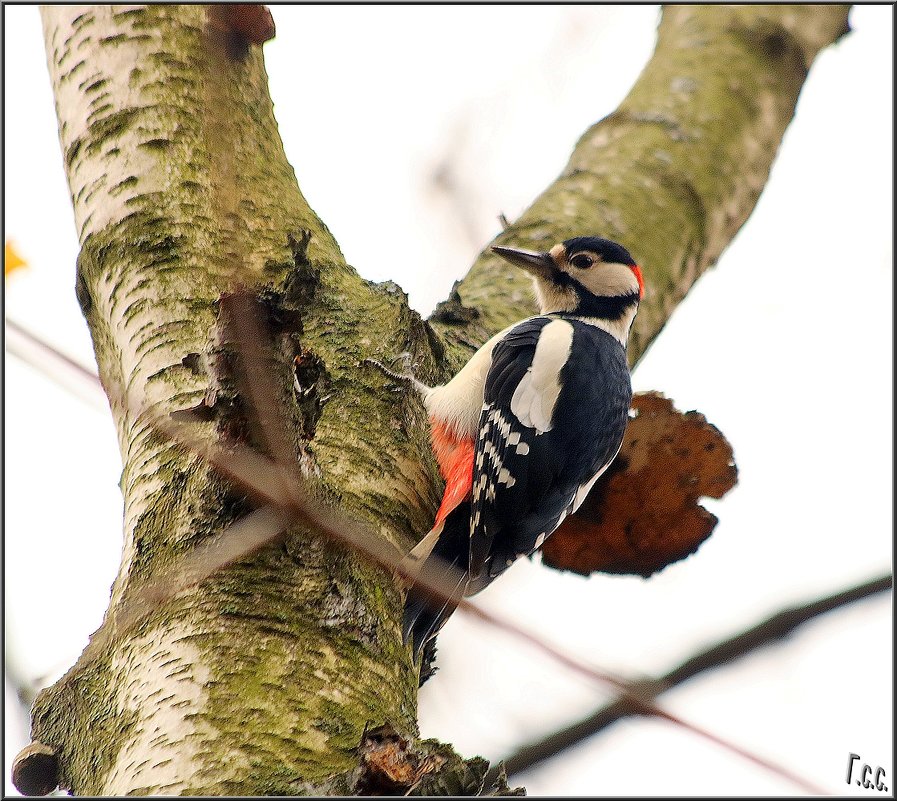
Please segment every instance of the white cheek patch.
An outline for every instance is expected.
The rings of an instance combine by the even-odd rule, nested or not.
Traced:
[[[598,296],[620,296],[639,292],[640,287],[636,275],[628,265],[617,263],[600,264],[589,270],[581,276],[574,276],[592,293]]]
[[[555,320],[542,329],[536,348],[532,364],[516,388],[511,400],[511,410],[521,424],[529,428],[535,428],[538,434],[550,431],[553,427],[552,416],[561,389],[560,372],[568,360],[572,345],[574,330],[571,324],[562,320]]]

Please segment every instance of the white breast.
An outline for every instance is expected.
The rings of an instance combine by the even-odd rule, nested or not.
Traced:
[[[486,377],[491,363],[491,355],[494,347],[518,322],[492,337],[475,353],[464,367],[446,384],[430,388],[423,394],[424,404],[430,416],[452,427],[457,436],[475,438],[481,413],[483,408]]]

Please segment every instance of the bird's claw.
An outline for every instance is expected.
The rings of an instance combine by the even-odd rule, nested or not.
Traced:
[[[372,358],[364,358],[363,363],[371,365],[375,367],[391,379],[405,383],[414,383],[417,379],[411,372],[411,356],[409,352],[404,352],[392,358],[390,364],[400,360],[405,368],[405,372],[397,372],[388,368],[378,361]]]

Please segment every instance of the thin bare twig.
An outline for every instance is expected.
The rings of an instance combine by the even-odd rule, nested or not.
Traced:
[[[284,493],[295,503],[299,503],[298,487],[303,483],[296,455],[287,435],[289,424],[283,405],[279,399],[274,377],[276,369],[272,338],[259,303],[253,295],[244,290],[222,296],[221,305],[223,321],[236,343],[240,357],[236,365],[236,370],[239,392],[249,405],[263,445],[277,466],[275,474],[281,482]]]
[[[797,606],[782,610],[744,632],[729,638],[692,656],[659,678],[632,682],[631,686],[638,687],[645,696],[653,698],[703,672],[724,666],[758,649],[772,644],[787,637],[797,628],[824,614],[892,588],[893,580],[892,575],[883,575],[860,584]],[[598,709],[590,715],[551,734],[522,746],[501,761],[509,775],[520,773],[597,734],[623,718],[641,713],[641,709],[624,696]]]
[[[25,327],[7,317],[5,323],[7,336],[6,343],[8,351],[99,411],[108,411],[108,404],[101,383],[97,374],[37,336]]]

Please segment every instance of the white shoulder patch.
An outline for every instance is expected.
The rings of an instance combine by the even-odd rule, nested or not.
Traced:
[[[567,361],[572,347],[574,328],[568,321],[556,320],[545,325],[540,334],[532,363],[516,388],[511,401],[511,411],[523,426],[536,429],[537,433],[547,432],[553,428],[552,416],[561,388],[560,373]]]

